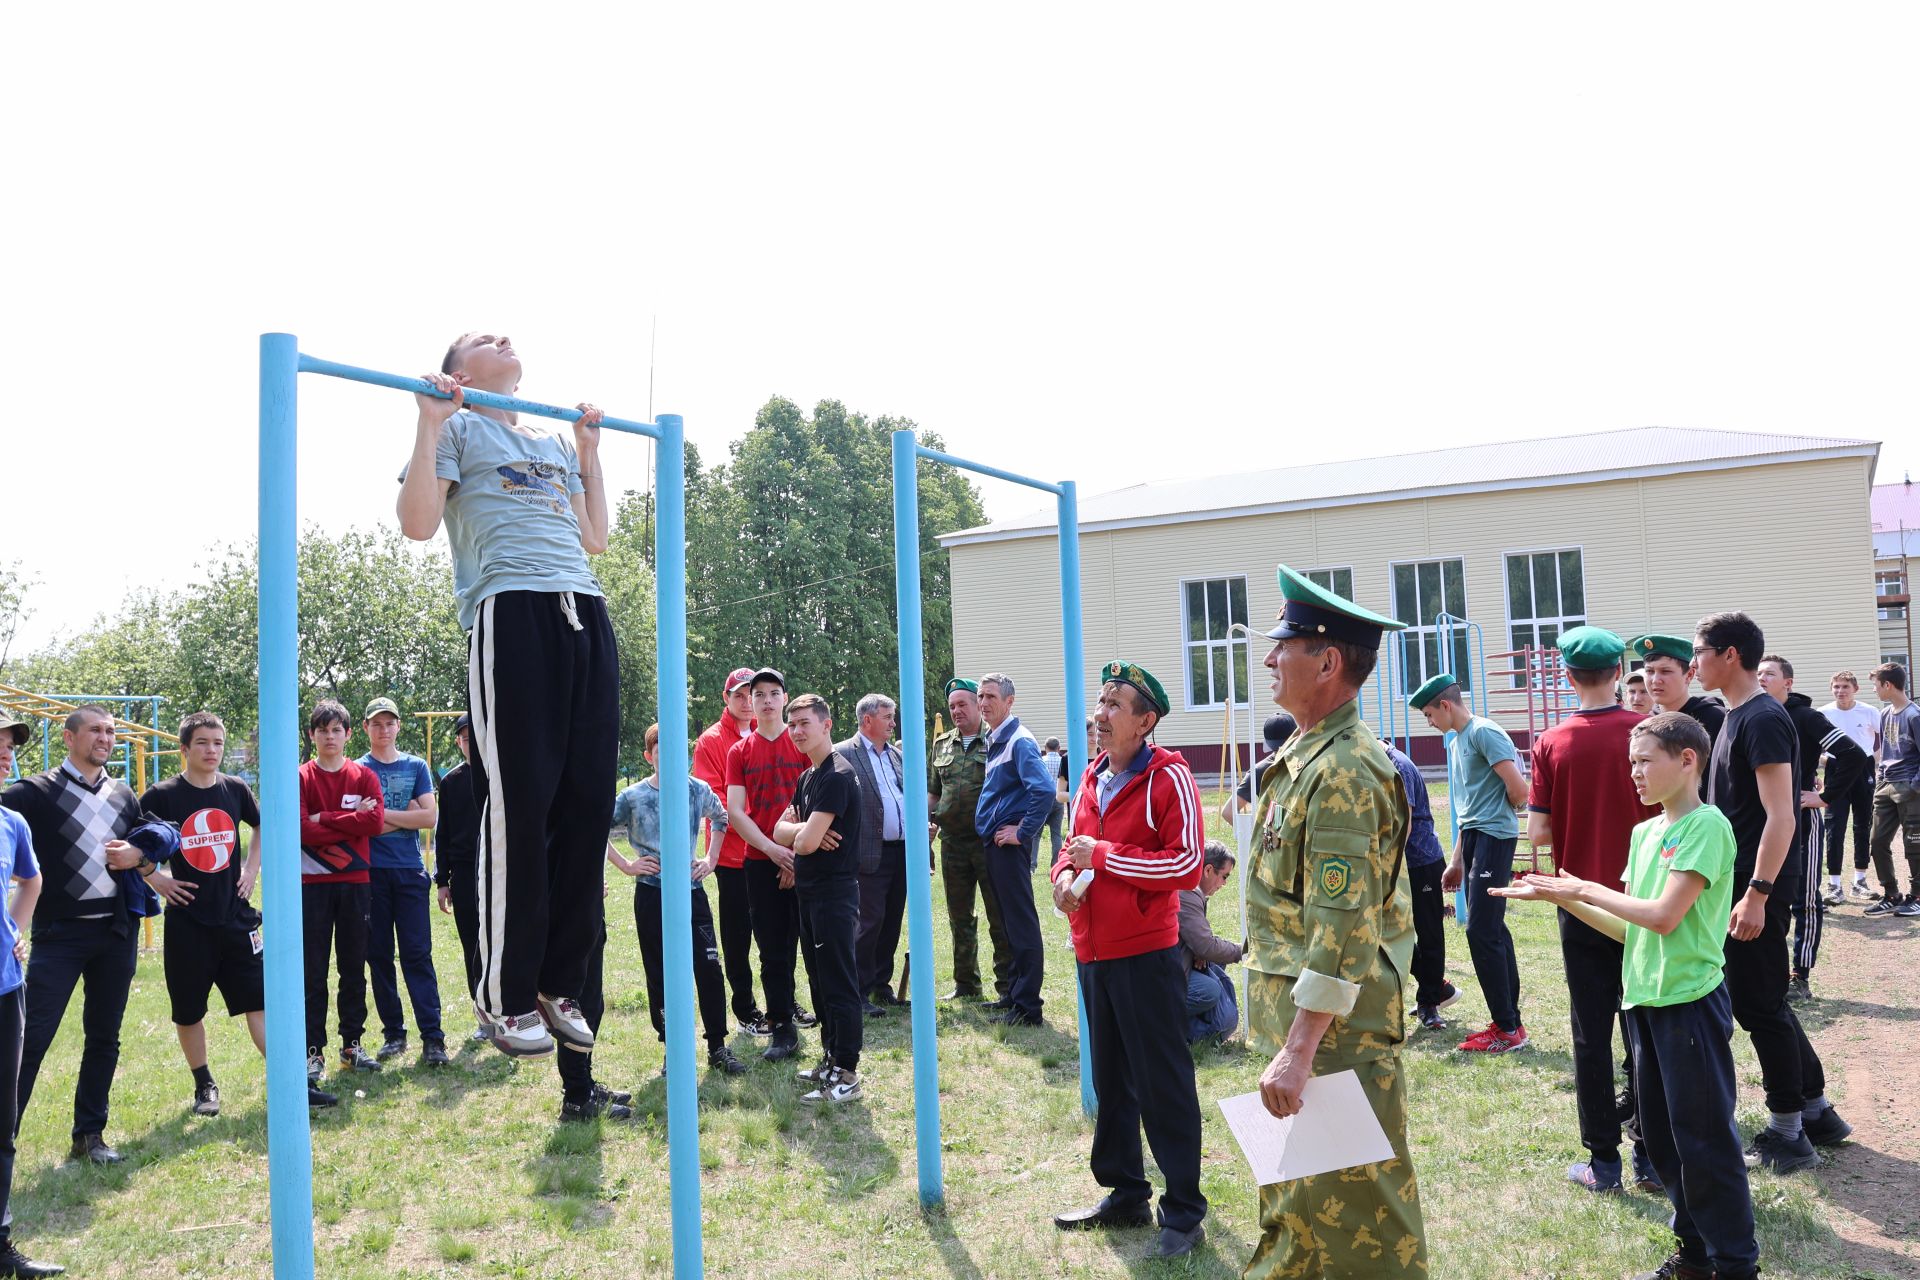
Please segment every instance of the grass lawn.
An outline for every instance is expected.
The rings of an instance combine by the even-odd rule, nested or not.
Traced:
[[[939,1006],[946,1210],[924,1215],[916,1197],[908,1020],[898,1015],[869,1022],[864,1103],[822,1113],[800,1106],[791,1063],[761,1064],[742,1078],[704,1077],[700,1092],[706,1268],[712,1276],[956,1277],[1237,1276],[1258,1234],[1254,1190],[1213,1100],[1252,1089],[1264,1063],[1236,1046],[1199,1051],[1209,1242],[1177,1265],[1144,1261],[1151,1233],[1062,1235],[1050,1215],[1098,1196],[1086,1167],[1090,1123],[1080,1114],[1074,1008],[1065,921],[1047,909],[1046,1027],[992,1028],[976,1008]],[[627,887],[616,873],[608,903],[607,1014],[596,1074],[616,1087],[637,1089],[635,1122],[564,1128],[556,1123],[560,1092],[551,1060],[517,1064],[462,1039],[472,1024],[452,978],[461,971],[451,917],[436,915],[436,952],[457,1060],[436,1073],[403,1059],[378,1076],[327,1080],[346,1099],[314,1122],[315,1246],[320,1276],[622,1277],[671,1274],[662,1054],[648,1023]],[[192,1086],[170,1029],[159,954],[143,955],[127,1015],[110,1138],[129,1159],[113,1170],[63,1163],[80,1032],[77,1006],[70,1011],[22,1128],[15,1191],[16,1234],[34,1255],[66,1263],[74,1276],[266,1276],[269,1272],[264,1096],[259,1062],[238,1021],[211,1029],[212,1063],[225,1095],[225,1115],[207,1121],[187,1115]],[[1523,1009],[1535,1047],[1500,1059],[1475,1060],[1449,1052],[1459,1035],[1416,1036],[1408,1050],[1413,1140],[1436,1276],[1606,1277],[1650,1266],[1666,1254],[1666,1201],[1637,1193],[1598,1198],[1571,1190],[1562,1172],[1578,1155],[1560,956],[1548,910],[1517,905],[1510,913],[1523,962]],[[1770,1276],[1869,1275],[1844,1259],[1819,1182],[1754,1175],[1764,1267]],[[1449,970],[1469,994],[1454,1010],[1462,1033],[1485,1021],[1461,933],[1449,926]],[[1761,1123],[1757,1070],[1745,1036],[1736,1037],[1745,1127]],[[1212,915],[1223,934],[1236,927],[1237,882],[1216,900]],[[940,987],[949,979],[944,911],[935,907]],[[757,1049],[751,1037],[734,1037],[743,1057]]]

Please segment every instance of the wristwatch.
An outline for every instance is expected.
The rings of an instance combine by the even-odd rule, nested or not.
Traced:
[[[151,857],[143,856],[135,869],[142,878],[148,877],[157,870],[157,865]]]
[[[1749,887],[1758,891],[1764,895],[1770,895],[1774,887],[1774,882],[1756,877],[1749,880]]]

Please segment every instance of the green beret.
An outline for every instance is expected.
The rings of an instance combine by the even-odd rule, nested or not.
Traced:
[[[1557,647],[1567,668],[1583,670],[1602,670],[1619,665],[1626,647],[1624,641],[1613,632],[1595,626],[1580,626],[1567,631],[1558,638]]]
[[[956,690],[962,690],[977,695],[980,687],[976,681],[962,678],[949,679],[945,686],[944,692],[949,695]]]
[[[1418,687],[1408,700],[1414,710],[1422,710],[1432,702],[1442,693],[1458,685],[1459,681],[1453,674],[1443,672],[1430,678]]]
[[[1157,712],[1164,716],[1170,711],[1170,702],[1160,682],[1150,673],[1136,664],[1120,660],[1113,660],[1102,669],[1102,683],[1118,683],[1133,687],[1146,697]]]
[[[1628,648],[1644,662],[1655,656],[1667,656],[1673,658],[1684,667],[1690,665],[1695,659],[1691,640],[1669,635],[1645,634],[1630,640]]]
[[[1373,650],[1378,649],[1383,630],[1403,630],[1406,624],[1374,613],[1320,586],[1284,565],[1277,568],[1278,581],[1285,603],[1278,626],[1265,634],[1268,639],[1280,640],[1295,637],[1321,638],[1354,644]]]

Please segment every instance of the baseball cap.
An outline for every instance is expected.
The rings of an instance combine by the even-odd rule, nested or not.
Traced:
[[[463,712],[456,719],[454,723],[453,730],[456,734],[463,729],[471,731],[472,723],[471,714]]]
[[[27,721],[16,718],[4,712],[0,712],[0,730],[10,731],[16,747],[23,747],[31,740],[32,728]]]
[[[751,681],[755,673],[753,669],[742,667],[735,669],[728,674],[723,685],[723,694],[729,695],[738,687]]]
[[[379,714],[384,713],[393,714],[397,720],[400,716],[399,706],[389,697],[378,697],[369,702],[366,707],[363,720],[370,720]]]
[[[750,685],[756,685],[760,683],[770,681],[777,684],[785,691],[786,685],[784,675],[777,669],[770,667],[763,667],[750,673],[749,681]]]

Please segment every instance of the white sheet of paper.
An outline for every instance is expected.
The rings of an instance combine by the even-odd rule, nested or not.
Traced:
[[[1229,1128],[1254,1172],[1257,1185],[1263,1186],[1394,1158],[1392,1147],[1367,1100],[1356,1073],[1351,1069],[1310,1079],[1302,1092],[1302,1110],[1288,1118],[1275,1118],[1266,1111],[1258,1092],[1222,1099],[1218,1103]]]

